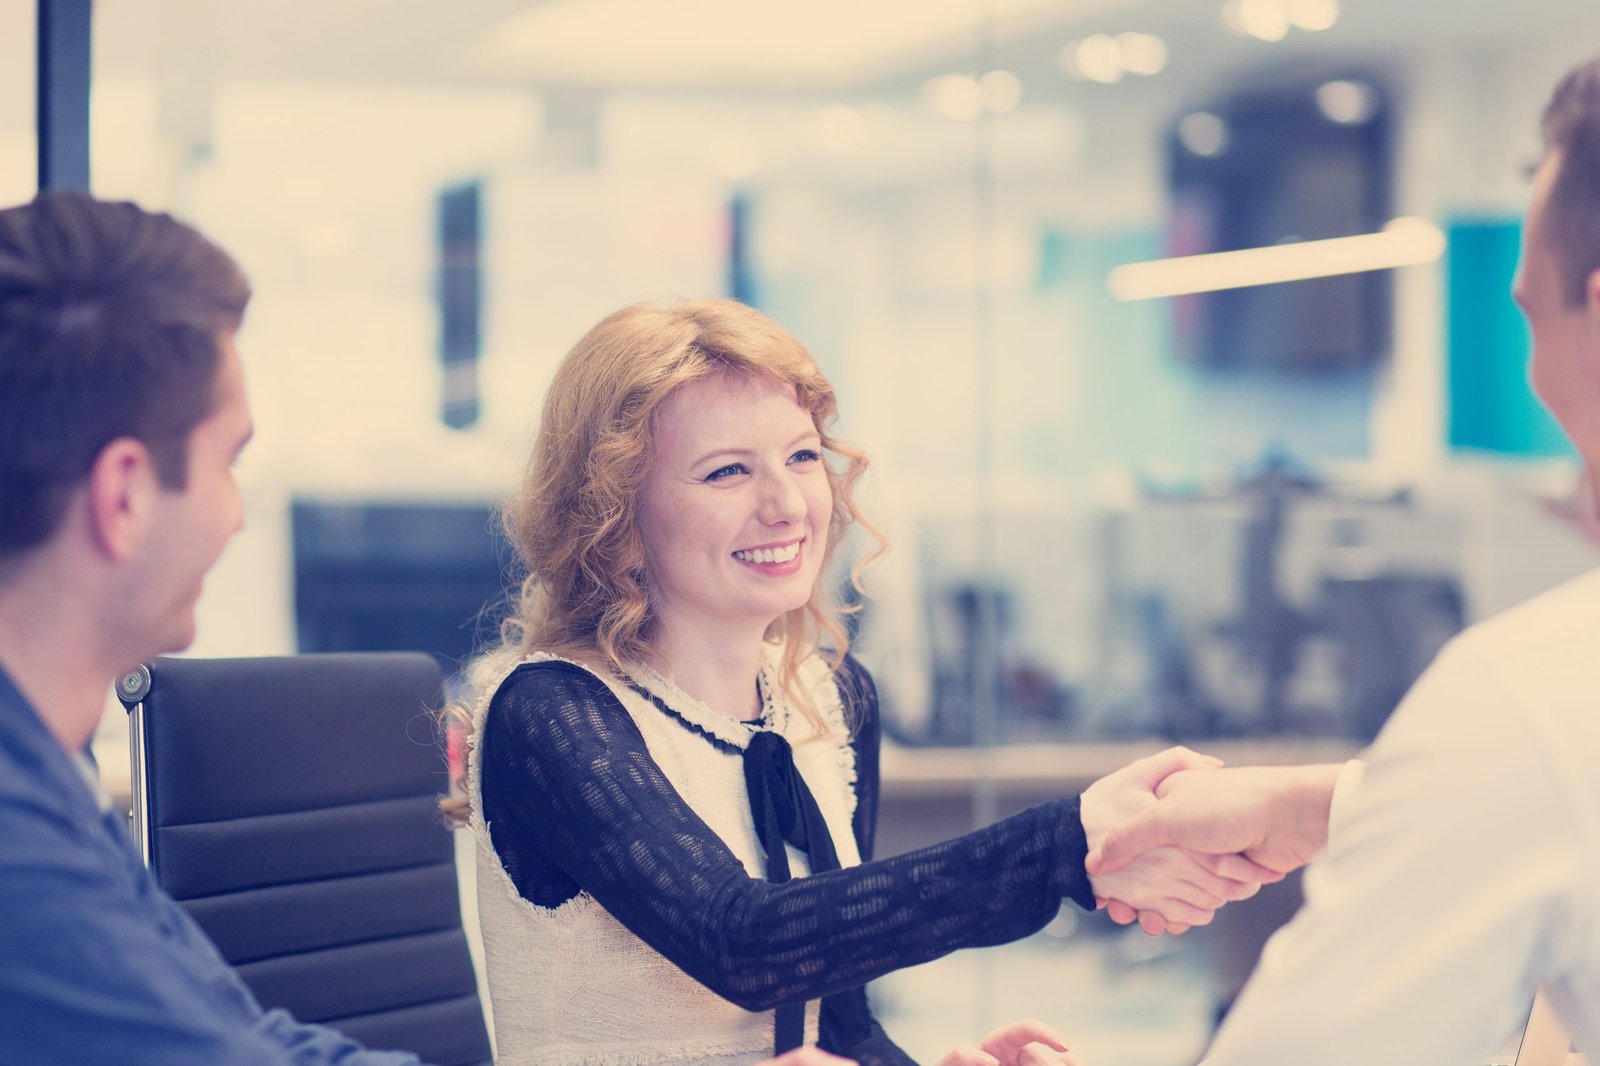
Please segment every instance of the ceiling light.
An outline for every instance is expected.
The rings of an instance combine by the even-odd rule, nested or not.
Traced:
[[[1221,9],[1221,18],[1227,28],[1235,34],[1243,36],[1248,35],[1248,31],[1240,20],[1239,7],[1239,0],[1226,0]]]
[[[1321,31],[1329,29],[1337,22],[1340,12],[1338,0],[1288,0],[1287,12],[1289,21],[1296,27],[1309,31]]]
[[[1168,58],[1168,49],[1164,39],[1150,34],[1129,32],[1118,35],[1116,40],[1120,53],[1120,61],[1123,68],[1130,73],[1141,75],[1156,75],[1165,68]]]
[[[485,29],[475,35],[470,57],[492,70],[536,76],[546,83],[603,86],[762,86],[813,89],[823,85],[842,89],[882,76],[883,70],[901,68],[934,50],[971,35],[975,17],[973,0],[919,0],[914,18],[907,18],[904,5],[842,0],[813,0],[784,18],[781,32],[773,33],[773,6],[740,0],[695,0],[690,6],[651,0],[540,0],[531,3],[497,0],[486,7],[515,13],[485,21]],[[1028,25],[1057,15],[1062,0],[988,0],[997,25]],[[627,32],[597,32],[596,26],[625,27]]]
[[[928,81],[924,86],[923,97],[925,103],[938,113],[948,118],[961,121],[973,121],[981,115],[984,105],[982,92],[976,79],[966,75],[952,73],[938,76]]]
[[[1020,102],[1022,94],[1021,84],[1016,75],[1009,71],[1001,69],[988,71],[977,80],[983,106],[992,112],[1003,113],[1013,110]]]
[[[1229,137],[1226,123],[1218,116],[1209,112],[1195,112],[1183,117],[1177,125],[1177,135],[1183,146],[1193,154],[1209,158],[1218,156],[1226,149]]]
[[[1121,48],[1113,37],[1103,34],[1095,34],[1078,42],[1075,52],[1076,65],[1082,74],[1090,80],[1105,84],[1113,84],[1120,80],[1124,72]]]
[[[1079,66],[1077,60],[1077,52],[1080,42],[1074,39],[1063,46],[1058,56],[1058,66],[1063,73],[1074,80],[1085,80],[1086,77]]]
[[[1421,218],[1397,218],[1377,233],[1121,265],[1108,276],[1108,288],[1118,300],[1133,300],[1166,297],[1365,272],[1433,262],[1443,254],[1447,242],[1443,233],[1435,224]]]
[[[1326,82],[1316,90],[1315,98],[1319,108],[1328,119],[1339,124],[1352,125],[1365,123],[1373,116],[1378,106],[1377,94],[1372,87],[1359,82],[1344,80]]]
[[[1223,9],[1223,19],[1234,31],[1266,41],[1282,41],[1287,34],[1289,29],[1289,16],[1284,0],[1228,0]]]

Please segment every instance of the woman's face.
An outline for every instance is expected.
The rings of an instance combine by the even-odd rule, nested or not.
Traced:
[[[657,625],[665,629],[681,625],[705,631],[745,623],[762,630],[776,618],[807,603],[818,577],[832,511],[832,494],[818,432],[808,411],[797,403],[793,388],[741,375],[721,374],[691,382],[669,397],[658,413],[654,463],[641,488],[639,524],[648,557]]]

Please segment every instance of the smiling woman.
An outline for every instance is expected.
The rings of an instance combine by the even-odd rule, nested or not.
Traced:
[[[1003,943],[1038,931],[1068,898],[1090,908],[1098,895],[1160,910],[1173,922],[1201,922],[1226,899],[1247,896],[1255,887],[1169,853],[1112,882],[1090,882],[1082,865],[1091,838],[1170,770],[1204,761],[1180,748],[1115,775],[1085,796],[1048,803],[966,836],[878,863],[872,860],[878,793],[878,706],[871,678],[854,660],[822,576],[848,525],[863,523],[852,498],[866,458],[830,436],[835,394],[802,344],[762,314],[733,301],[698,301],[667,308],[632,306],[603,319],[568,354],[550,385],[524,488],[505,508],[505,524],[528,572],[500,645],[477,662],[473,695],[455,711],[469,733],[464,815],[476,838],[480,913],[500,1062],[619,1063],[642,1062],[750,1063],[808,1042],[872,1065],[911,1062],[872,1019],[863,985],[877,976],[967,947]],[[1032,1021],[1003,1028],[960,1061],[1076,1063],[1053,1029]]]
[[[686,556],[711,535],[704,523],[758,494],[771,494],[778,453],[788,482],[812,486],[803,522],[810,523],[809,580],[790,583],[803,594],[762,621],[754,637],[782,647],[780,675],[813,727],[823,726],[795,678],[798,666],[825,643],[842,655],[848,644],[828,589],[817,581],[847,527],[860,521],[853,492],[868,463],[861,453],[827,434],[836,409],[833,390],[801,343],[762,314],[733,301],[702,301],[665,309],[640,305],[611,314],[577,343],[550,384],[525,484],[503,510],[505,528],[527,570],[517,610],[503,631],[503,650],[522,657],[538,649],[601,663],[616,671],[662,658],[659,643],[677,628],[662,622],[661,612],[692,604],[702,595],[693,586],[721,565],[743,569],[731,552],[787,545],[794,537],[754,534],[759,515],[727,535],[737,540],[715,548],[699,575],[688,574]],[[824,468],[823,452],[834,455],[839,471]],[[699,624],[711,624],[714,611],[701,611]],[[816,461],[798,459],[808,449]]]

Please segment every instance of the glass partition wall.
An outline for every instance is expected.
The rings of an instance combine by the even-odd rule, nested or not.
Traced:
[[[37,66],[37,46],[36,13],[33,4],[13,3],[0,8],[0,203],[15,203],[30,198],[37,188],[38,167],[35,126]]]
[[[1533,402],[1516,388],[1525,343],[1506,292],[1539,103],[1600,24],[1589,0],[1456,4],[1446,22],[1422,0],[818,3],[796,12],[715,0],[416,3],[130,0],[96,9],[94,188],[191,217],[240,257],[258,292],[243,343],[259,430],[242,468],[252,515],[202,600],[201,655],[417,646],[458,662],[490,627],[508,559],[487,513],[519,473],[546,379],[569,346],[604,313],[630,302],[730,294],[762,308],[807,343],[839,389],[842,435],[874,459],[864,504],[893,547],[871,574],[854,647],[880,681],[887,734],[882,850],[902,850],[1081,786],[1134,757],[1179,740],[1237,761],[1341,758],[1367,740],[1434,650],[1461,626],[1590,564],[1586,542],[1544,516],[1537,495],[1560,490],[1571,469]],[[1180,941],[1148,940],[1069,910],[1037,939],[1006,949],[958,956],[880,982],[884,1024],[921,1058],[1022,1014],[1057,1023],[1091,1061],[1190,1062],[1264,934],[1294,902],[1288,895]],[[1170,258],[1356,238],[1390,270],[1210,291],[1217,267],[1186,275]],[[22,81],[0,106],[0,187],[26,197],[27,125],[13,113]]]

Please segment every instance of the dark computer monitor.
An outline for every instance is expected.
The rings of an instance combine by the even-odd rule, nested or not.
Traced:
[[[1349,76],[1242,92],[1176,116],[1166,136],[1170,205],[1166,237],[1169,256],[1194,255],[1377,232],[1391,217],[1392,173],[1389,98],[1374,81]],[[1181,297],[1172,300],[1175,347],[1180,360],[1201,368],[1282,373],[1335,372],[1374,365],[1384,358],[1391,344],[1391,272],[1383,271],[1250,287]]]

